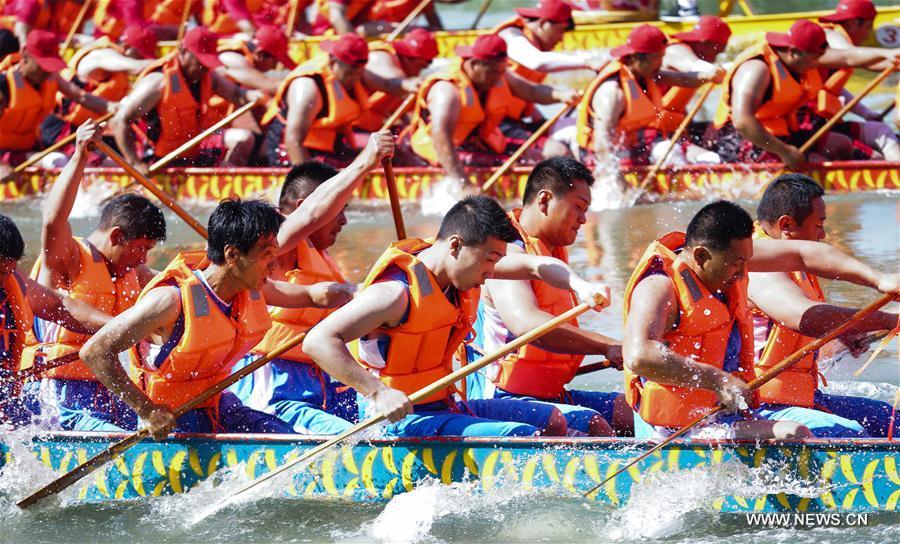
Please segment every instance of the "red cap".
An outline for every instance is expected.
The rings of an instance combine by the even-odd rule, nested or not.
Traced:
[[[664,50],[668,40],[662,31],[656,27],[648,24],[643,24],[634,28],[628,37],[625,45],[617,47],[611,50],[611,56],[615,58],[621,58],[628,55],[638,53],[658,53]]]
[[[839,22],[854,19],[874,20],[877,15],[877,11],[873,3],[869,0],[840,0],[834,13],[819,18],[820,21],[829,22]]]
[[[823,53],[827,48],[827,39],[824,31],[821,26],[806,19],[800,19],[792,25],[787,33],[782,33],[768,32],[766,35],[766,40],[768,44],[774,47],[786,47],[793,48],[808,53]]]
[[[472,46],[458,46],[455,51],[461,58],[468,59],[469,58],[486,61],[505,60],[507,57],[507,47],[505,41],[496,34],[485,34],[478,37]]]
[[[49,73],[55,73],[60,71],[67,66],[59,55],[60,41],[54,33],[42,30],[33,30],[28,33],[24,50],[35,60],[42,70]]]
[[[404,36],[402,40],[397,40],[392,43],[398,55],[406,57],[413,57],[431,60],[435,58],[438,54],[438,46],[434,35],[430,32],[422,28],[415,28]]]
[[[558,24],[563,23],[567,23],[570,28],[574,28],[574,23],[571,5],[561,0],[540,0],[537,7],[533,8],[517,8],[513,10],[522,17],[532,19],[545,19]]]
[[[351,65],[363,65],[367,63],[369,54],[368,43],[361,37],[352,33],[341,35],[338,40],[328,40],[321,42],[320,46],[322,50],[328,53],[342,62]]]
[[[134,25],[126,28],[123,32],[121,39],[122,43],[137,50],[144,58],[149,59],[156,58],[156,50],[158,38],[155,32],[148,26],[140,26]]]
[[[197,57],[201,64],[209,70],[213,70],[223,65],[219,58],[217,49],[218,45],[218,35],[203,27],[195,27],[184,35],[182,42],[182,47],[190,52]]]
[[[259,27],[254,34],[254,38],[256,42],[258,49],[269,54],[277,60],[288,69],[293,69],[296,65],[289,55],[288,50],[288,39],[285,33],[275,26],[269,25],[265,25]]]
[[[687,42],[713,42],[719,44],[727,44],[732,32],[728,24],[718,16],[706,15],[700,17],[699,21],[693,29],[687,32],[677,33],[672,36],[675,38]]]

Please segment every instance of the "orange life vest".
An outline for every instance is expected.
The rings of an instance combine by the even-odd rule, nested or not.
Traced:
[[[0,73],[0,77],[4,78],[9,90],[9,100],[6,108],[0,116],[0,149],[5,150],[25,151],[33,149],[37,142],[40,130],[40,124],[53,109],[56,103],[56,94],[58,90],[58,85],[55,79],[51,77],[45,80],[39,89],[35,89],[26,79],[19,69],[20,64],[11,64],[4,73]]]
[[[503,30],[509,28],[518,28],[529,42],[535,47],[539,49],[538,41],[526,24],[526,21],[522,18],[517,16],[502,23],[493,29],[492,33],[498,34]],[[524,101],[520,98],[513,96],[511,99],[507,116],[511,119],[518,120],[535,113],[535,104]],[[509,67],[513,72],[527,80],[536,83],[543,83],[549,74],[530,69],[510,58],[509,61]]]
[[[169,285],[180,289],[184,327],[182,337],[156,370],[151,370],[144,362],[137,346],[130,349],[130,372],[133,380],[153,401],[174,409],[194,398],[202,392],[227,377],[233,365],[247,353],[264,335],[271,323],[265,302],[260,292],[248,290],[241,291],[233,298],[231,316],[224,314],[210,296],[206,288],[193,272],[206,266],[205,251],[190,251],[179,254],[172,263],[146,286],[139,296],[144,297],[152,288]],[[218,395],[205,403],[200,407],[218,407]]]
[[[272,326],[263,339],[254,349],[254,353],[268,353],[301,333],[310,329],[334,311],[334,309],[308,308],[287,308],[273,307],[270,311]],[[345,282],[343,275],[326,250],[319,251],[306,239],[298,245],[296,250],[297,268],[286,273],[287,279],[290,283],[305,285],[328,281]],[[281,356],[282,358],[311,364],[311,358],[303,352],[301,346],[296,346]]]
[[[684,233],[673,232],[652,243],[644,253],[627,285],[624,300],[624,317],[627,322],[633,290],[649,271],[656,267],[669,277],[676,291],[680,317],[676,327],[663,336],[663,341],[673,352],[719,369],[723,368],[731,331],[736,322],[741,337],[740,370],[734,374],[747,381],[753,377],[753,332],[747,302],[747,279],[732,284],[726,294],[728,305],[722,303],[710,293],[689,267],[676,260],[676,250],[684,245]],[[712,390],[666,385],[645,379],[625,369],[626,399],[645,421],[652,425],[679,428],[713,409],[717,403],[717,396]]]
[[[76,21],[83,4],[71,0],[57,1],[50,4],[45,0],[39,0],[40,6],[40,12],[31,27],[33,29],[41,29],[49,31],[59,36],[66,36]],[[88,20],[87,16],[82,22],[82,26]]]
[[[221,35],[228,35],[236,33],[240,31],[232,17],[224,8],[222,1],[207,1],[202,3],[204,4],[202,20],[204,25],[210,30]],[[272,4],[280,3],[272,0],[245,0],[245,4],[247,9],[253,18],[256,19],[256,15],[266,10],[270,10],[274,11],[278,8]],[[271,22],[274,24],[274,18]]]
[[[94,26],[97,32],[103,35],[109,36],[116,41],[120,38],[126,27],[126,23],[124,19],[115,16],[110,13],[110,4],[116,0],[98,0],[94,12],[93,20]],[[141,2],[142,16],[145,22],[150,22],[157,6],[169,3],[168,1],[164,0],[159,2]]]
[[[822,85],[818,70],[808,70],[799,81],[788,71],[775,52],[767,43],[761,42],[749,48],[740,54],[726,74],[723,84],[723,91],[714,121],[716,127],[720,128],[732,120],[731,101],[731,85],[734,75],[742,64],[753,59],[759,59],[765,62],[771,74],[770,98],[762,103],[754,115],[766,130],[776,136],[785,136],[798,129],[796,111],[803,105],[814,98]]]
[[[164,78],[163,94],[155,109],[159,117],[159,137],[154,143],[154,152],[157,157],[162,157],[174,150],[219,120],[221,116],[209,106],[214,94],[211,75],[206,72],[200,85],[200,100],[195,99],[182,73],[174,52],[146,68],[139,77],[143,77],[153,72],[162,71]],[[184,153],[184,157],[195,157],[200,151],[195,148]]]
[[[14,272],[8,274],[3,284],[3,298],[0,298],[0,310],[3,310],[8,301],[12,316],[7,316],[7,320],[12,319],[14,326],[9,328],[0,329],[0,336],[4,350],[9,354],[9,358],[5,360],[0,360],[0,367],[9,373],[14,372],[19,368],[20,361],[25,345],[27,333],[31,330],[34,316],[31,308],[23,291],[23,287],[19,280]]]
[[[496,386],[511,393],[539,398],[559,398],[564,392],[564,386],[573,379],[584,357],[583,355],[553,353],[539,348],[531,344],[527,344],[515,353],[509,355],[500,361],[500,370],[494,381]],[[530,281],[539,309],[554,316],[561,315],[575,306],[576,302],[571,292],[553,287],[542,281]],[[551,251],[545,243],[524,231],[519,221],[521,209],[516,209],[508,214],[513,225],[524,240],[526,252],[533,255],[554,257],[568,263],[566,248],[556,248]],[[578,319],[572,319],[569,324],[578,327]]]
[[[147,3],[155,7],[150,16],[149,19],[160,25],[180,25],[185,7],[187,2],[192,2],[189,13],[198,18],[201,14],[201,2],[196,2],[193,0],[162,0],[158,2]]]
[[[390,340],[384,367],[377,369],[381,380],[388,386],[409,395],[452,372],[452,359],[457,349],[471,331],[475,320],[480,289],[472,289],[459,293],[459,301],[456,305],[449,301],[429,269],[416,257],[417,253],[430,247],[433,243],[417,239],[407,239],[391,245],[381,256],[367,276],[363,289],[375,283],[389,266],[394,265],[406,274],[409,285],[409,304],[407,320],[396,327],[379,329],[372,334],[387,336]],[[419,401],[419,405],[445,399],[454,391],[449,387]],[[359,363],[370,368],[374,367],[358,356]]]
[[[68,297],[83,302],[111,316],[115,316],[134,306],[141,289],[136,272],[132,269],[120,277],[115,278],[110,274],[106,259],[97,249],[85,240],[75,238],[79,249],[81,265],[81,272],[68,289]],[[73,332],[60,326],[50,326],[56,332],[39,344],[32,334],[27,341],[28,345],[22,358],[22,370],[31,367],[36,357],[41,356],[49,361],[79,351],[91,336]],[[47,371],[41,376],[57,379],[88,380],[97,381],[93,373],[85,363],[79,360]],[[32,268],[31,277],[37,280],[42,264],[39,259]]]
[[[504,152],[507,145],[507,139],[500,130],[499,125],[507,115],[512,96],[507,79],[503,78],[489,91],[484,105],[475,87],[462,68],[461,60],[452,65],[448,73],[433,75],[426,79],[418,91],[413,119],[407,130],[412,134],[410,144],[414,152],[434,165],[439,163],[432,139],[431,129],[428,113],[428,94],[432,86],[439,81],[448,81],[457,87],[461,103],[460,113],[452,134],[453,145],[458,148],[473,136],[490,150],[496,153]]]
[[[339,134],[351,136],[353,123],[362,116],[366,110],[369,99],[368,93],[360,81],[354,85],[352,97],[330,69],[328,57],[323,56],[294,69],[279,86],[272,102],[262,121],[264,125],[277,118],[286,125],[287,111],[286,101],[290,85],[298,78],[307,77],[320,80],[325,90],[323,112],[327,112],[324,116],[320,115],[312,124],[303,141],[303,147],[332,153]]]
[[[650,80],[646,80],[646,90],[642,88],[639,82],[628,69],[619,61],[613,61],[606,65],[589,85],[578,107],[576,125],[576,134],[578,145],[585,150],[593,149],[593,122],[596,116],[592,108],[593,96],[602,84],[613,77],[618,77],[618,83],[624,94],[625,103],[623,112],[617,123],[618,136],[626,146],[636,143],[635,133],[642,129],[651,128],[659,130],[663,135],[667,135],[675,130],[683,117],[683,115],[666,109],[663,103],[663,93],[657,84]]]
[[[130,76],[127,71],[111,72],[104,70],[96,70],[100,74],[93,73],[85,83],[84,90],[112,102],[117,102],[126,96],[130,87]],[[69,63],[70,68],[64,76],[71,80],[76,78],[78,65],[85,57],[90,52],[102,49],[112,49],[124,56],[124,48],[114,43],[106,36],[102,36],[90,44],[78,50]],[[63,120],[77,127],[90,118],[97,119],[103,115],[100,113],[96,113],[79,104],[72,102],[64,116]]]
[[[372,132],[378,131],[387,119],[401,104],[405,97],[392,95],[380,90],[375,90],[369,93],[368,106],[360,118],[354,125],[365,131]],[[400,62],[396,51],[391,43],[384,41],[377,41],[369,44],[369,52],[381,51],[390,55],[394,64],[400,67]]]
[[[758,392],[760,402],[782,404],[814,408],[814,394],[818,386],[817,352],[808,355],[761,387]],[[767,341],[754,366],[756,376],[760,376],[777,364],[813,340],[770,319],[762,312],[754,310],[754,314],[768,319],[768,331]],[[790,272],[790,279],[800,287],[809,300],[825,302],[824,294],[816,277],[802,272]],[[754,234],[754,239],[768,239],[769,237],[757,223]]]
[[[853,68],[847,67],[836,69],[831,69],[819,67],[820,78],[823,79],[822,88],[818,90],[814,107],[814,111],[821,116],[830,118],[836,114],[843,106],[841,94],[854,72]],[[852,44],[852,40],[842,25],[831,23],[821,23],[822,27],[828,30],[832,30],[842,35]]]

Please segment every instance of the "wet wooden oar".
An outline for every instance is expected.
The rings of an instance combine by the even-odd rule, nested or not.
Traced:
[[[149,437],[149,430],[145,428],[119,441],[106,450],[73,469],[37,491],[17,502],[19,508],[26,509],[46,497],[57,494],[118,456],[143,439]],[[193,399],[180,406],[173,412],[176,418],[198,407],[232,385],[301,343],[307,332],[303,332],[291,340],[286,342],[265,356],[257,359],[206,390]]]
[[[397,183],[390,158],[386,158],[382,161],[385,177],[385,181],[388,192],[392,214],[398,240],[403,240],[407,238],[399,198]]]
[[[177,45],[176,49],[180,48],[186,29],[187,21],[190,16],[193,0],[187,0],[185,3],[182,14],[180,23],[177,34]]]
[[[51,153],[58,150],[75,141],[77,133],[73,131],[72,133],[43,150],[33,155],[17,166],[8,174],[0,178],[0,182],[4,182],[33,165]],[[108,120],[113,116],[113,112],[109,112],[96,119],[95,122],[99,124]]]
[[[608,359],[603,361],[597,362],[581,366],[577,370],[576,375],[583,375],[597,371],[609,368],[614,368],[614,366]]]
[[[294,27],[296,23],[296,19],[299,6],[299,0],[290,0],[290,4],[289,11],[286,24],[286,35],[289,41],[294,31]]]
[[[484,16],[491,4],[491,0],[484,0],[471,26],[470,25],[470,30],[474,30],[477,29],[483,16]]]
[[[661,158],[656,162],[637,188],[638,193],[642,193],[646,188],[650,182],[654,180],[668,157],[672,152],[685,131],[696,115],[700,110],[711,92],[716,85],[710,81],[704,91],[700,96],[693,107],[687,114],[670,139],[665,152]]]
[[[70,46],[75,35],[82,25],[88,10],[93,0],[85,0],[77,15],[75,20],[66,37],[61,49],[61,55],[65,55]]]
[[[851,327],[893,300],[893,295],[886,294],[858,312],[841,325],[826,335],[814,340],[790,355],[748,384],[749,390],[756,390],[807,356],[842,334]],[[726,409],[721,406],[697,418],[659,443],[606,478],[583,495],[587,497],[601,488],[605,484],[652,454],[699,425],[711,417],[722,412]]]
[[[409,400],[415,403],[439,391],[448,387],[472,373],[494,362],[512,351],[516,350],[568,322],[591,308],[591,304],[583,303],[556,317],[529,332],[506,344],[474,362],[463,366],[455,371],[410,395]],[[348,438],[384,420],[385,416],[379,415],[361,422],[340,434],[288,461],[280,467],[253,480],[229,497],[230,501],[253,488],[311,459]],[[595,304],[600,304],[602,300],[596,300]]]
[[[400,105],[382,125],[381,130],[389,130],[399,119],[405,113],[416,98],[416,93],[410,93]]]
[[[38,364],[28,368],[17,371],[12,378],[17,381],[22,381],[38,375],[50,370],[63,366],[79,359],[79,353],[76,351],[55,358],[38,365]]]
[[[481,187],[482,191],[487,191],[521,156],[529,148],[562,117],[573,109],[574,105],[567,105],[552,117],[548,119],[518,148],[491,176]]]
[[[173,199],[163,191],[154,183],[136,169],[130,164],[118,153],[101,140],[96,143],[97,148],[101,151],[106,154],[132,177],[167,206],[183,220],[193,229],[205,239],[208,238],[208,230],[189,214]]]
[[[401,22],[386,38],[387,41],[393,41],[402,34],[405,30],[421,13],[431,2],[433,0],[422,0]]]
[[[149,173],[153,174],[165,167],[168,163],[195,147],[212,134],[231,123],[236,119],[257,105],[257,101],[250,101],[215,123],[199,134],[152,164],[148,169]]]

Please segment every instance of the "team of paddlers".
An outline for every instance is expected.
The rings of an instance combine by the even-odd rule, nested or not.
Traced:
[[[878,271],[822,242],[826,213],[821,186],[799,174],[781,175],[766,188],[754,219],[727,200],[707,204],[682,231],[669,233],[647,247],[622,294],[577,275],[566,260],[590,206],[594,175],[587,165],[648,163],[683,119],[697,85],[722,82],[724,90],[714,123],[694,126],[679,147],[684,161],[782,161],[790,167],[807,160],[797,149],[850,96],[844,86],[855,66],[880,71],[895,62],[897,51],[860,47],[876,14],[868,0],[843,0],[821,26],[805,19],[747,49],[727,71],[714,64],[731,33],[718,17],[702,17],[694,29],[668,38],[652,25],[638,25],[609,62],[595,63],[552,51],[573,22],[566,2],[544,0],[459,51],[447,69],[419,78],[438,53],[433,34],[418,28],[395,40],[369,43],[351,31],[321,45],[325,55],[295,68],[278,17],[274,2],[247,2],[248,15],[232,27],[207,25],[220,33],[253,32],[247,40],[224,41],[203,25],[185,33],[175,53],[156,59],[156,41],[169,24],[152,12],[116,16],[129,2],[109,2],[97,29],[105,35],[77,52],[67,67],[59,52],[61,22],[45,10],[78,2],[20,2],[12,33],[0,36],[3,48],[19,34],[25,43],[0,61],[0,149],[8,165],[75,131],[73,144],[54,159],[64,165],[44,202],[40,252],[30,275],[16,269],[26,250],[14,221],[0,214],[0,411],[8,424],[83,431],[121,431],[147,424],[156,438],[175,431],[336,434],[375,412],[389,417],[388,433],[403,436],[666,436],[721,403],[730,410],[693,435],[738,438],[883,437],[897,427],[889,403],[825,393],[814,353],[752,392],[747,383],[856,312],[826,303],[817,278],[839,279],[898,295],[898,275]],[[576,124],[552,132],[532,149],[533,166],[520,207],[507,211],[484,195],[465,198],[449,209],[433,239],[405,239],[387,247],[357,291],[328,253],[347,220],[343,211],[353,192],[384,159],[435,164],[465,182],[467,164],[492,164],[527,138],[542,119],[534,104],[576,105]],[[179,158],[181,165],[289,165],[277,206],[261,200],[225,200],[210,215],[206,250],[181,252],[162,272],[147,267],[147,253],[166,238],[165,218],[155,203],[135,193],[119,194],[105,204],[95,229],[84,238],[74,236],[69,221],[85,166],[104,160],[91,147],[106,137],[139,172],[248,101],[261,107]],[[613,296],[625,300],[623,340],[588,331],[573,320],[466,380],[412,404],[409,395],[583,301],[602,309]],[[883,121],[870,120],[838,125],[811,154],[832,159],[857,154],[900,160],[897,138]],[[305,341],[195,410],[176,418],[172,411],[256,358],[304,332]],[[601,355],[624,374],[625,393],[576,390],[569,386],[586,356]],[[398,15],[418,2],[349,2],[332,28],[352,31]],[[864,350],[872,332],[894,329],[898,315],[876,311],[840,337],[852,352]],[[597,69],[584,94],[542,83],[550,72]],[[417,95],[407,125],[397,135],[380,127],[411,92]],[[878,116],[860,105],[856,113],[867,120]],[[272,73],[281,65],[291,70],[285,78]],[[109,126],[95,122],[109,111]]]

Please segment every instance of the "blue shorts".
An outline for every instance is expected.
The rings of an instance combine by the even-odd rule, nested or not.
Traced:
[[[45,379],[40,383],[39,400],[41,417],[45,419],[58,416],[58,424],[63,430],[109,432],[134,431],[137,427],[137,416],[133,409],[115,395],[99,382],[89,380]]]
[[[783,405],[765,404],[760,408],[766,419],[791,420],[807,426],[816,437],[829,438],[846,438],[887,437],[892,408],[889,403],[861,397],[830,395],[817,390],[814,396],[814,404],[823,410]],[[894,435],[900,433],[900,421],[894,421]]]
[[[565,417],[569,427],[585,433],[589,432],[590,420],[597,415],[602,416],[611,426],[613,421],[614,403],[616,399],[622,393],[575,390],[567,390],[559,400],[548,400],[518,395],[496,388],[494,392],[494,399],[512,399],[525,401],[529,403],[545,405],[559,409]],[[544,419],[524,420],[530,424],[542,428],[546,427],[549,412]]]
[[[282,359],[275,359],[229,388],[244,405],[276,416],[292,426],[294,432],[304,434],[338,434],[349,428],[357,421],[358,415],[356,392],[331,379],[329,375],[314,365]],[[239,362],[236,369],[242,368],[254,360],[256,356],[246,357]]]
[[[220,394],[218,413],[209,409],[198,409],[190,411],[178,418],[175,432],[209,433],[278,433],[287,434],[292,433],[291,427],[276,417],[244,406],[233,393],[227,391]]]
[[[516,422],[526,417],[525,412],[534,408],[527,403],[513,400],[491,399],[487,400],[473,400],[463,404],[452,400],[415,405],[414,413],[397,422],[385,426],[386,433],[393,436],[534,436],[541,430],[537,427],[523,423]],[[361,416],[371,405],[360,396]]]

